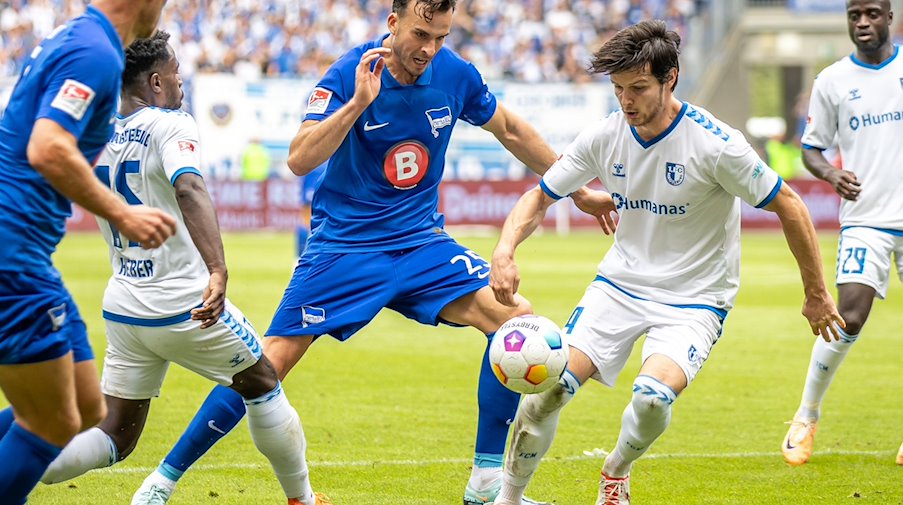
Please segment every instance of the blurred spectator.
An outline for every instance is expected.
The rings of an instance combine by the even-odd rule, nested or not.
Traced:
[[[272,158],[267,148],[261,143],[259,139],[252,138],[247,145],[242,153],[241,168],[241,176],[242,180],[251,181],[262,181],[267,179],[271,174],[272,162]]]
[[[371,39],[386,31],[386,19],[391,2],[387,0],[169,0],[161,26],[173,35],[172,42],[180,58],[182,75],[188,81],[195,72],[233,72],[251,80],[264,76],[319,78],[322,66],[340,56],[340,51]],[[487,73],[486,78],[506,78],[529,82],[572,82],[590,79],[586,69],[589,54],[613,33],[627,24],[651,17],[665,18],[682,36],[686,35],[687,20],[702,2],[690,0],[459,0],[456,25],[448,41],[449,45],[476,63]],[[0,77],[16,75],[24,58],[59,22],[85,10],[86,0],[0,0]]]

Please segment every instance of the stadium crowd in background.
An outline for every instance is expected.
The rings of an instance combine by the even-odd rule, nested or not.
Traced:
[[[171,0],[160,27],[173,34],[173,44],[182,61],[181,71],[187,81],[196,72],[231,72],[251,78],[270,76],[319,78],[323,70],[337,58],[343,49],[371,40],[384,32],[388,8],[383,0]],[[590,79],[586,69],[590,51],[598,47],[618,29],[648,18],[662,18],[686,39],[689,18],[705,9],[709,0],[468,0],[460,4],[456,14],[456,26],[447,44],[481,68],[488,80],[503,78],[528,82],[570,82]],[[84,11],[86,0],[0,0],[0,78],[17,75],[23,62],[34,46],[60,22]]]

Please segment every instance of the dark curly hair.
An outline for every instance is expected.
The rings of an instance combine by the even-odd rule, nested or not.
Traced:
[[[676,32],[667,29],[666,23],[661,20],[647,20],[620,30],[599,49],[593,56],[590,67],[591,72],[608,74],[643,69],[648,64],[650,72],[661,84],[666,83],[671,69],[679,69],[678,57],[681,38]],[[671,91],[676,85],[676,79]]]
[[[425,20],[431,21],[434,13],[452,11],[456,8],[456,0],[414,0],[415,4],[415,9],[420,9],[420,13]],[[410,0],[393,0],[392,12],[400,16],[405,12]]]
[[[125,49],[125,66],[122,77],[122,89],[130,88],[139,82],[142,75],[155,69],[157,65],[168,61],[172,56],[168,44],[170,34],[159,29],[151,38],[135,40],[132,44]]]

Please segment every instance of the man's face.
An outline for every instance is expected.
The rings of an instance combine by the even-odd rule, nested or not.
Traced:
[[[146,0],[143,7],[139,12],[136,21],[134,32],[136,38],[142,39],[151,37],[155,32],[164,5],[166,4],[167,0]]]
[[[876,51],[888,42],[890,34],[890,25],[893,17],[888,0],[849,0],[847,4],[847,14],[848,32],[851,39],[860,51],[867,53]]]
[[[636,128],[648,125],[664,112],[665,96],[665,86],[669,83],[662,84],[650,73],[647,65],[642,69],[613,73],[610,77],[615,89],[615,93],[628,124]]]
[[[443,45],[451,27],[453,12],[449,10],[445,12],[437,11],[427,15],[428,19],[424,18],[423,6],[418,4],[417,0],[411,0],[404,13],[390,13],[388,23],[390,31],[393,35],[393,40],[391,48],[402,70],[415,78],[423,74],[430,62]]]
[[[156,72],[159,80],[158,84],[160,88],[160,93],[155,95],[155,101],[152,105],[163,108],[170,109],[180,109],[184,95],[182,88],[183,81],[179,73],[179,63],[171,46],[169,46],[170,59],[160,65]]]

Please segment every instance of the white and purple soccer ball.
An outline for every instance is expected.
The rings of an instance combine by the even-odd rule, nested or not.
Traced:
[[[489,352],[489,359],[496,377],[508,388],[516,392],[526,394],[537,393],[547,390],[557,383],[566,368],[568,360],[568,348],[561,332],[557,325],[547,318],[535,315],[524,315],[512,318],[501,326],[492,339]]]

